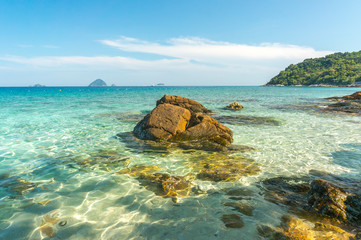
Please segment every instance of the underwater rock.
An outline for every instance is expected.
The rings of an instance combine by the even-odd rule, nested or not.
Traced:
[[[184,108],[189,110],[192,114],[197,113],[211,113],[211,111],[203,106],[203,105],[194,100],[179,96],[172,96],[167,94],[157,101],[157,106],[165,103],[170,104]]]
[[[244,108],[239,102],[234,102],[230,104],[225,107],[226,110],[240,110]]]
[[[59,218],[57,217],[58,213],[56,210],[55,212],[47,214],[48,215],[43,216],[42,222],[40,228],[39,228],[41,233],[43,233],[49,237],[51,238],[55,237],[56,231],[55,233],[54,225],[55,225],[59,222]]]
[[[240,202],[228,202],[224,203],[224,206],[232,207],[232,209],[245,215],[249,216],[253,216],[253,213],[254,207],[248,204]]]
[[[109,172],[110,172],[117,168],[126,166],[130,163],[130,158],[113,150],[104,149],[100,149],[100,150],[93,152],[89,153],[90,156],[86,157],[82,156],[77,156],[72,158],[71,160],[74,161],[82,167],[84,168],[88,168],[103,170]]]
[[[18,195],[23,195],[24,192],[34,189],[38,186],[36,185],[38,184],[30,182],[18,177],[7,177],[9,178],[4,178],[0,183],[0,187],[2,187],[8,189],[9,191],[14,193]]]
[[[192,179],[192,175],[180,176],[171,176],[170,174],[162,173],[154,173],[162,169],[160,167],[156,166],[137,165],[132,167],[115,172],[115,174],[127,174],[136,177],[141,184],[143,186],[147,189],[154,192],[157,195],[165,197],[172,198],[173,202],[177,202],[178,197],[186,197],[190,195],[192,185],[190,180]]]
[[[50,200],[46,200],[38,202],[39,205],[45,206],[51,202]]]
[[[142,185],[146,187],[149,190],[153,191],[157,195],[169,198],[172,198],[172,202],[177,202],[179,197],[186,197],[190,195],[192,185],[190,180],[191,176],[190,175],[182,176],[172,176],[168,174],[164,173],[156,173],[154,174],[141,174],[138,178]]]
[[[200,104],[190,99],[183,99],[182,97],[165,95],[162,99],[158,100],[156,108],[135,126],[133,133],[136,137],[143,140],[164,141],[175,143],[180,147],[186,149],[190,148],[211,151],[226,151],[233,141],[233,134],[230,129],[204,113],[205,112],[210,112]]]
[[[229,156],[224,154],[216,153],[211,154],[200,154],[196,156],[191,157],[189,163],[190,167],[196,172],[198,172],[196,177],[202,180],[219,182],[220,181],[230,182],[239,180],[242,176],[259,174],[260,170],[259,164],[250,159],[245,158],[241,156]]]
[[[214,115],[216,116],[212,116],[221,123],[225,124],[236,125],[256,125],[275,126],[279,126],[283,123],[271,117],[260,117],[256,116],[236,115]]]
[[[229,196],[229,199],[234,200],[248,200],[253,199],[251,198],[255,196],[255,193],[251,190],[243,188],[238,188],[236,189],[226,190],[226,195]]]
[[[124,132],[116,134],[116,138],[124,144],[129,150],[133,152],[138,153],[140,152],[144,154],[149,153],[153,155],[156,154],[163,156],[170,154],[171,150],[178,147],[179,146],[175,143],[164,141],[142,140],[135,137],[132,132]]]
[[[140,139],[155,140],[165,140],[170,138],[180,133],[185,131],[189,120],[190,120],[191,115],[190,111],[184,108],[169,104],[164,103],[159,105],[149,114],[144,117],[135,127],[133,131],[134,135]]]
[[[161,168],[157,166],[153,165],[136,165],[129,168],[123,169],[119,171],[118,171],[114,173],[119,175],[122,174],[126,174],[138,177],[142,175],[143,174],[150,174],[158,171],[162,169]]]
[[[239,215],[235,214],[224,214],[221,219],[224,223],[227,228],[242,228],[244,225],[244,223],[242,219]]]

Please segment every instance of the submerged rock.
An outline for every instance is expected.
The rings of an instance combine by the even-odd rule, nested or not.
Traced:
[[[258,125],[275,126],[279,126],[283,123],[271,117],[260,117],[256,116],[236,115],[217,115],[213,117],[220,122],[224,124],[237,125]]]
[[[179,197],[186,197],[190,195],[192,185],[190,179],[190,175],[182,176],[172,176],[168,174],[164,173],[157,173],[153,174],[141,174],[138,178],[142,185],[146,187],[147,189],[152,191],[156,194],[165,197],[172,198],[172,202],[177,202]]]
[[[231,207],[232,207],[232,209],[245,215],[249,216],[253,216],[253,213],[254,207],[251,206],[251,205],[241,202],[227,202],[223,204],[226,206]]]
[[[139,177],[144,174],[150,174],[158,171],[162,169],[161,168],[157,166],[153,165],[136,165],[129,168],[126,168],[116,172],[114,173],[119,175],[122,174],[126,174],[134,176]]]
[[[239,215],[235,214],[226,214],[221,217],[223,218],[221,218],[227,228],[242,228],[244,225],[244,223],[242,219]]]
[[[191,175],[181,176],[171,176],[170,174],[162,173],[155,173],[162,169],[157,166],[135,165],[135,166],[115,172],[115,174],[127,174],[136,177],[143,186],[147,189],[154,192],[157,195],[170,198],[176,203],[179,197],[186,197],[190,194],[192,185],[190,179],[192,178]]]
[[[223,154],[217,153],[212,154],[200,154],[196,156],[190,158],[190,166],[194,171],[198,173],[196,177],[202,180],[220,182],[218,181],[230,182],[239,180],[243,176],[258,174],[260,170],[259,164],[258,164],[252,160],[245,158],[241,156],[230,156]]]
[[[4,177],[0,182],[0,187],[6,188],[9,192],[14,193],[17,195],[22,195],[26,192],[35,189],[37,186],[37,184],[28,181],[18,177],[11,177],[3,175]]]
[[[42,222],[40,228],[40,232],[51,238],[55,237],[56,232],[55,225],[59,222],[58,213],[57,211],[50,213],[43,216]]]
[[[226,110],[240,110],[244,108],[239,102],[234,102],[230,104],[225,107]]]
[[[133,133],[137,138],[145,140],[164,141],[175,143],[184,148],[202,149],[212,151],[218,151],[227,150],[233,141],[233,133],[229,128],[223,125],[213,118],[205,114],[206,113],[211,112],[199,103],[193,100],[177,96],[173,96],[165,95],[163,98],[157,101],[157,107],[135,126]]]
[[[126,166],[130,163],[130,158],[114,150],[100,149],[100,150],[89,153],[89,156],[83,157],[85,156],[76,156],[71,158],[71,161],[75,161],[78,164],[83,168],[97,169],[110,172],[117,168]]]

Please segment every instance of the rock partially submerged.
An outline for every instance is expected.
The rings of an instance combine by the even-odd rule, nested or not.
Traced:
[[[240,110],[244,108],[239,102],[234,102],[230,104],[225,107],[226,110]]]
[[[264,180],[261,185],[266,188],[265,199],[277,204],[290,206],[290,212],[294,213],[310,221],[325,222],[329,224],[336,225],[346,230],[351,227],[357,231],[361,231],[361,191],[360,193],[361,182],[356,180],[340,177],[325,173],[314,171],[310,171],[311,175],[300,178],[292,178],[280,177]]]
[[[327,98],[327,100],[336,101],[338,101],[336,103],[325,105],[327,106],[322,106],[322,110],[325,111],[338,113],[343,114],[357,114],[357,115],[361,114],[361,91],[352,94],[341,97],[333,97]]]
[[[180,133],[184,132],[189,121],[191,117],[190,111],[184,108],[169,104],[165,103],[157,106],[151,113],[145,116],[143,120],[138,123],[134,129],[133,132],[135,136],[141,139],[154,140],[166,140]]]
[[[346,95],[342,97],[332,97],[326,99],[339,101],[346,100],[361,100],[361,91],[357,91],[359,92],[356,92],[350,95]]]
[[[145,140],[161,141],[165,140],[169,142],[178,143],[180,147],[189,148],[211,150],[219,151],[227,149],[233,141],[233,134],[230,129],[206,114],[212,112],[196,101],[178,96],[165,95],[161,99],[157,101],[157,107],[135,126],[133,133],[137,138]]]

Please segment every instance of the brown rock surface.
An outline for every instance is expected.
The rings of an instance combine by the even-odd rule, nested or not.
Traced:
[[[165,95],[163,98],[157,101],[157,107],[149,114],[144,117],[136,126],[133,131],[134,136],[143,140],[167,140],[167,142],[176,144],[183,149],[200,149],[210,151],[224,151],[229,150],[233,141],[233,133],[229,128],[223,125],[213,118],[205,114],[204,112],[211,112],[199,103],[193,100],[177,96]]]
[[[234,102],[230,104],[225,107],[225,109],[230,110],[239,110],[245,108],[238,102]]]
[[[214,142],[223,146],[230,145],[233,141],[233,134],[231,130],[213,118],[207,115],[201,113],[197,113],[193,115],[188,127],[184,132],[175,137],[176,140],[181,140],[186,141],[193,140],[197,139],[198,140],[202,139],[203,140]]]
[[[156,107],[152,112],[144,117],[135,127],[133,132],[135,136],[141,139],[157,140],[162,139],[166,140],[179,133],[185,131],[187,123],[190,119],[191,115],[190,111],[184,108],[176,106],[169,104],[161,104]]]
[[[194,100],[179,96],[173,96],[165,94],[162,98],[157,101],[157,106],[161,104],[167,103],[170,104],[184,108],[188,109],[192,114],[200,112],[201,113],[210,113],[211,111],[206,108],[201,104]]]
[[[342,221],[347,221],[347,217],[346,208],[345,202],[347,198],[347,194],[337,187],[322,179],[315,179],[311,184],[311,188],[308,194],[309,194],[308,202],[311,208],[317,212],[321,214],[329,217],[338,219]]]

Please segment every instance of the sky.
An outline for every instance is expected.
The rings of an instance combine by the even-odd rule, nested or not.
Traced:
[[[184,85],[189,86],[219,86],[260,85],[264,84],[290,64],[295,64],[307,58],[321,57],[334,52],[345,52],[360,51],[361,1],[357,0],[260,0],[256,1],[230,0],[113,0],[31,0],[0,0],[0,86],[27,86],[37,84],[49,86],[85,86],[96,79],[101,78],[109,85],[114,84],[121,86],[147,86],[159,83],[174,86]]]

